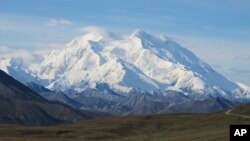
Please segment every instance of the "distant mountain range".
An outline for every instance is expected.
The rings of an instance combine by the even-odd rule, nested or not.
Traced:
[[[0,70],[0,123],[11,124],[15,124],[38,125],[47,125],[63,123],[70,123],[82,120],[91,119],[100,117],[105,116],[102,114],[97,114],[97,113],[74,109],[69,106],[58,102],[49,101],[45,99],[35,92],[21,83],[9,76],[4,72]]]
[[[173,39],[166,37],[160,37],[149,34],[141,30],[137,30],[128,36],[121,35],[106,31],[93,30],[80,37],[76,37],[62,49],[52,51],[49,55],[45,56],[43,61],[38,64],[31,64],[27,67],[23,66],[18,59],[6,59],[0,61],[0,68],[13,77],[31,88],[47,99],[51,100],[60,101],[76,108],[95,111],[104,112],[115,115],[142,114],[150,114],[174,112],[210,112],[228,108],[236,104],[247,102],[250,100],[250,89],[242,84],[236,83],[226,78],[217,72],[210,66],[202,61],[191,52],[177,43]]]

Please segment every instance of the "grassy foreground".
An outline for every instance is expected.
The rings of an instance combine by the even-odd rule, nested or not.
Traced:
[[[223,110],[223,112],[204,114],[169,114],[150,116],[119,117],[108,118],[108,119],[91,120],[73,124],[44,127],[32,127],[12,125],[0,125],[0,140],[7,141],[47,141],[45,140],[54,141],[83,141],[87,140],[94,141],[101,141],[99,140],[108,141],[184,141],[182,140],[191,141],[229,141],[229,124],[250,124],[250,119],[229,115],[225,115]]]

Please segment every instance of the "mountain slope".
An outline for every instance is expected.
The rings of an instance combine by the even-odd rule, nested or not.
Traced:
[[[233,114],[237,114],[241,115],[250,116],[250,103],[246,103],[248,104],[244,104],[232,109],[231,113]]]
[[[0,123],[13,123],[18,124],[39,125],[56,124],[61,123],[65,123],[74,122],[86,119],[96,118],[101,115],[85,111],[81,111],[75,110],[65,105],[60,103],[52,102],[46,100],[36,93],[30,89],[14,79],[9,76],[4,72],[0,69],[0,107],[2,107],[0,110]]]
[[[61,102],[70,106],[74,108],[80,108],[82,105],[76,101],[72,99],[62,92],[60,92],[52,91],[38,84],[32,82],[28,82],[30,83],[27,83],[27,86],[34,91],[39,94],[46,99],[50,101],[56,101]]]

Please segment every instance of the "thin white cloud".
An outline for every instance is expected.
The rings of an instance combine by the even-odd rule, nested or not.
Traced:
[[[69,20],[63,19],[55,19],[53,18],[49,20],[46,22],[47,27],[48,26],[68,26],[73,24],[73,22]]]
[[[97,32],[106,32],[106,29],[98,26],[86,26],[81,28],[80,27],[80,31],[84,32],[85,33],[94,32],[92,31]]]
[[[0,44],[0,54],[3,53],[10,51],[8,50],[10,49],[5,46]]]
[[[43,56],[47,55],[53,50],[59,50],[64,48],[65,47],[65,43],[50,43],[46,44],[42,44],[38,45],[37,49],[33,51],[34,54],[38,54]]]
[[[28,50],[24,49],[12,49],[3,45],[0,45],[0,60],[4,58],[18,58],[22,59],[25,64],[28,64],[32,62],[36,62],[41,60],[41,56],[38,54],[36,54]]]
[[[250,54],[246,55],[243,55],[235,57],[235,59],[239,60],[243,60],[248,61],[250,60]]]
[[[37,46],[38,47],[32,50],[24,49],[16,49],[0,44],[0,60],[5,59],[17,58],[21,60],[24,64],[25,65],[29,65],[34,63],[38,63],[41,62],[46,55],[51,54],[49,53],[53,50],[59,50],[65,47],[65,44],[63,43],[49,43],[45,44],[41,44]]]
[[[239,73],[244,74],[250,74],[250,69],[248,69],[240,67],[233,67],[229,69],[232,73],[239,74]]]
[[[39,30],[36,25],[37,23],[39,27],[40,25],[36,22],[28,22],[31,20],[28,18],[24,17],[23,20],[19,20],[19,17],[15,17],[9,16],[11,17],[4,16],[0,14],[0,31],[3,32],[22,32],[29,33],[36,32]]]

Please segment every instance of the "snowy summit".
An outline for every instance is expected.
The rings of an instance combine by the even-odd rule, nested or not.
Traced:
[[[60,91],[64,91],[69,89],[82,90],[88,87],[94,88],[98,84],[104,83],[108,85],[117,92],[126,93],[133,90],[137,91],[160,92],[164,94],[165,91],[172,90],[182,92],[194,98],[206,98],[210,96],[215,96],[220,95],[227,98],[240,99],[249,98],[248,94],[245,98],[244,89],[237,84],[227,79],[215,71],[207,64],[198,58],[191,52],[181,46],[173,40],[168,38],[162,38],[149,34],[142,30],[136,30],[130,36],[119,35],[103,30],[88,30],[83,36],[74,39],[61,50],[53,51],[47,56],[41,64],[31,65],[30,69],[35,76],[42,80],[46,80],[45,86],[51,90]]]
[[[214,98],[221,98],[235,102],[240,102],[249,101],[250,97],[249,89],[242,84],[231,81],[215,71],[212,67],[205,63],[188,50],[180,45],[171,38],[154,36],[142,30],[136,30],[130,35],[121,35],[101,29],[88,29],[83,36],[77,37],[60,50],[54,50],[44,58],[42,62],[38,64],[32,64],[28,67],[24,67],[10,60],[1,61],[1,68],[15,78],[28,85],[32,82],[47,88],[53,91],[68,93],[80,93],[89,94],[89,90],[97,90],[103,95],[94,95],[99,98],[107,100],[116,99],[114,103],[122,103],[123,96],[128,96],[128,94],[136,95],[136,93],[167,97],[170,96],[169,92],[175,92],[182,95],[181,97],[185,99],[184,102],[191,100],[204,100]],[[180,95],[170,95],[176,99],[180,99]],[[111,89],[116,95],[111,95]],[[135,97],[125,101],[135,100]],[[153,98],[153,101],[159,101],[159,99]],[[119,98],[121,100],[117,102],[117,94]],[[100,86],[105,87],[100,89]]]

